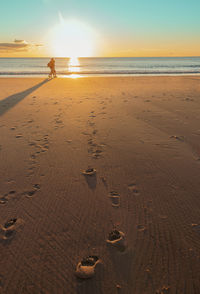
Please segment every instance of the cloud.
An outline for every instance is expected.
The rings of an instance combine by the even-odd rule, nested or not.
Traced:
[[[15,39],[14,42],[0,43],[0,52],[12,52],[27,51],[31,48],[36,47],[40,47],[44,45],[37,43],[29,43],[24,40],[21,40]]]
[[[9,49],[7,50],[12,49],[10,50],[15,49],[17,50],[18,49],[24,48],[29,46],[29,44],[21,43],[0,43],[0,50],[3,49]]]
[[[20,40],[16,39],[15,38],[14,43],[21,43],[26,44],[28,43],[24,40]]]

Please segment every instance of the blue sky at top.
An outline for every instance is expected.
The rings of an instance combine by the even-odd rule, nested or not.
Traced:
[[[120,0],[103,0],[99,1],[95,0],[87,0],[83,1],[77,0],[70,1],[66,0],[36,0],[32,1],[22,0],[8,0],[6,1],[0,0],[0,9],[1,13],[0,24],[1,31],[0,38],[0,42],[7,42],[16,38],[20,38],[37,42],[41,42],[50,27],[54,26],[58,21],[58,14],[60,11],[65,19],[74,18],[87,23],[99,31],[104,36],[111,39],[116,44],[122,40],[128,43],[132,38],[145,39],[160,42],[170,41],[171,42],[180,40],[187,42],[197,42],[200,35],[200,19],[199,15],[200,7],[200,1],[194,0],[187,1],[173,0],[149,0],[128,0],[124,1]]]

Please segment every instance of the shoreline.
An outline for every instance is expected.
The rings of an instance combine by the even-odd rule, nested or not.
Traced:
[[[57,77],[58,79],[75,78],[118,78],[125,77],[129,78],[138,77],[143,77],[141,78],[147,77],[151,78],[152,77],[194,77],[199,77],[200,75],[200,73],[195,73],[187,74],[189,73],[177,74],[132,74],[85,74],[74,73],[70,74],[64,75],[59,75],[58,73]],[[34,78],[48,78],[48,74],[38,75],[28,75],[30,74],[24,75],[5,75],[5,76],[0,74],[0,79],[6,78],[10,79],[15,78],[29,79],[29,78],[33,79]]]

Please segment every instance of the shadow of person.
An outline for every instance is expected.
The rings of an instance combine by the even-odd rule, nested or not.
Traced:
[[[16,93],[3,99],[4,100],[0,100],[0,116],[7,112],[8,111],[13,107],[27,96],[37,89],[43,85],[48,82],[48,79],[45,79],[45,80],[26,90],[18,93]]]
[[[85,175],[84,176],[86,181],[90,189],[94,190],[96,188],[97,180],[96,174],[95,174],[91,176]]]

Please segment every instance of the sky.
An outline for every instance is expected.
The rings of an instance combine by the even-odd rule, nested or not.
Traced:
[[[200,56],[200,19],[199,15],[200,7],[200,0],[105,0],[10,0],[0,0],[0,9],[1,13],[0,24],[0,57],[68,56],[115,56]]]

